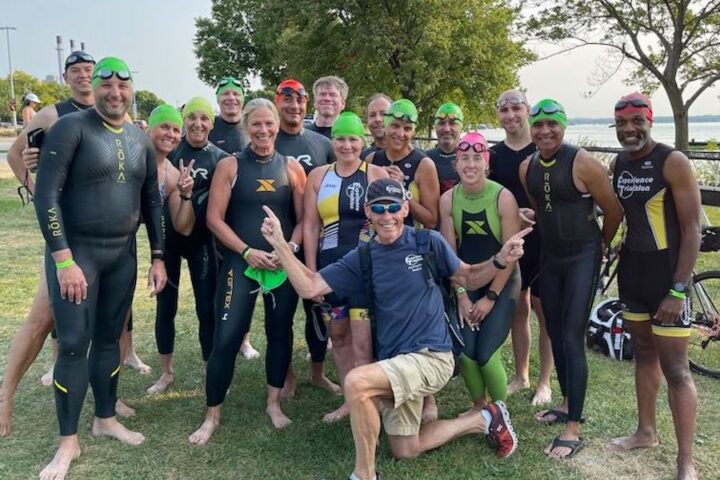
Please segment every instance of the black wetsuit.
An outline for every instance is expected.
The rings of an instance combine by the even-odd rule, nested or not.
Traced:
[[[294,158],[299,161],[305,171],[306,175],[314,168],[323,165],[333,163],[335,160],[331,142],[319,133],[303,128],[299,134],[290,134],[280,129],[275,144],[276,151],[282,155]],[[323,340],[318,337],[313,326],[313,316],[319,315],[318,304],[308,299],[303,299],[303,307],[306,314],[305,336],[312,361],[316,363],[324,362],[327,346],[327,340]],[[324,330],[324,322],[314,322],[321,325],[320,329]],[[300,259],[304,261],[304,257],[300,255]],[[327,334],[323,330],[322,336]]]
[[[46,240],[46,268],[50,301],[58,335],[59,353],[54,372],[54,381],[57,411],[61,436],[76,435],[79,417],[89,381],[93,389],[95,400],[95,416],[106,419],[115,415],[116,392],[120,364],[119,339],[126,316],[131,304],[136,281],[137,263],[131,248],[141,212],[145,221],[152,250],[163,250],[161,226],[161,202],[157,182],[157,169],[152,144],[143,132],[127,122],[120,129],[106,125],[95,109],[62,116],[48,132],[40,157],[35,203],[41,230]],[[83,271],[87,284],[87,298],[79,305],[61,298],[56,268],[51,253],[70,247],[76,263]],[[87,354],[92,339],[89,360]]]
[[[332,137],[332,126],[328,127],[323,127],[319,126],[315,123],[312,123],[312,124],[306,127],[306,129],[313,131],[322,135],[329,139],[333,138]]]
[[[280,220],[285,239],[289,241],[295,224],[295,217],[291,187],[287,170],[287,158],[275,152],[268,157],[260,157],[248,147],[238,157],[238,172],[233,184],[224,222],[250,247],[269,252],[273,249],[262,236],[260,228],[266,215],[261,206],[268,205]],[[249,330],[260,284],[244,275],[248,265],[240,253],[221,247],[223,253],[216,299],[216,323],[214,345],[207,367],[206,393],[208,408],[222,404],[233,377],[235,360],[244,336]],[[266,369],[267,384],[277,388],[283,388],[292,353],[292,325],[298,297],[288,279],[282,285],[263,295],[265,315],[265,330],[267,338]]]
[[[224,120],[221,116],[216,116],[213,128],[209,134],[209,141],[225,152],[234,155],[238,155],[245,147],[248,143],[247,136],[240,123],[231,123]]]
[[[184,138],[177,148],[168,158],[174,166],[178,167],[180,159],[186,167],[191,160],[195,160],[191,174],[194,180],[192,200],[196,220],[192,233],[188,236],[181,235],[173,230],[168,205],[164,209],[166,229],[166,245],[165,262],[168,278],[168,286],[158,295],[155,328],[157,348],[160,354],[171,354],[174,350],[175,324],[174,322],[177,311],[181,264],[181,258],[187,259],[195,301],[195,308],[199,323],[199,337],[203,358],[206,362],[212,349],[214,322],[214,299],[217,282],[217,271],[218,261],[214,238],[206,225],[206,215],[209,191],[213,174],[218,162],[229,154],[208,142],[203,148],[194,148]]]
[[[374,143],[371,143],[369,147],[368,147],[363,150],[362,151],[360,155],[360,159],[364,161],[369,154],[377,151],[381,149],[373,142]]]
[[[415,182],[415,175],[421,161],[426,156],[425,152],[417,148],[413,148],[411,152],[401,159],[394,161],[390,161],[387,156],[386,150],[380,150],[376,152],[373,157],[372,164],[384,167],[394,165],[400,168],[404,176],[404,188],[412,195],[415,200],[420,201],[419,191]],[[415,226],[415,222],[411,212],[405,217],[404,224],[411,226]]]
[[[427,155],[435,164],[437,171],[440,184],[440,195],[449,190],[457,184],[459,183],[460,179],[454,166],[453,163],[456,157],[456,152],[446,153],[438,147],[436,147],[427,151]]]
[[[489,174],[488,178],[501,184],[513,194],[520,208],[531,208],[526,192],[520,181],[519,174],[519,165],[537,150],[532,142],[520,150],[516,151],[507,146],[504,141],[491,146],[490,151]],[[537,280],[539,272],[541,243],[540,230],[536,229],[524,237],[524,253],[519,262],[522,280],[521,290],[531,289],[532,296],[539,296],[540,284]]]
[[[527,173],[527,187],[537,206],[537,221],[542,234],[542,256],[540,269],[541,297],[548,332],[551,341],[558,378],[563,396],[568,398],[570,421],[580,421],[586,392],[588,371],[585,353],[585,330],[592,304],[602,251],[602,240],[592,197],[579,191],[574,183],[572,174],[574,161],[579,148],[564,144],[552,159],[542,159],[537,151],[531,158]]]

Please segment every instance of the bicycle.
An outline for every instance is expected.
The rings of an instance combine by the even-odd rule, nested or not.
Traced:
[[[710,270],[701,272],[693,272],[688,294],[688,305],[691,322],[691,332],[688,344],[688,356],[691,370],[710,377],[720,379],[720,270]],[[610,250],[607,260],[600,273],[596,295],[606,297],[610,288],[616,280],[618,269],[618,247]],[[706,226],[702,228],[701,252],[720,252],[720,226]]]

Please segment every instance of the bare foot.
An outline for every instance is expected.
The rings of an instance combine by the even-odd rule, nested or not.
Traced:
[[[128,406],[121,400],[117,400],[115,406],[116,414],[124,418],[133,417],[136,415],[136,410]]]
[[[260,353],[255,349],[253,347],[249,342],[243,342],[240,348],[240,353],[244,359],[249,360],[255,359],[260,357]]]
[[[4,437],[9,436],[12,430],[12,418],[13,402],[12,398],[6,398],[6,395],[4,387],[0,387],[0,437]]]
[[[324,375],[317,377],[311,377],[310,382],[317,387],[339,396],[342,395],[342,390],[340,386],[334,383],[330,380]]]
[[[270,418],[273,425],[276,429],[281,429],[291,424],[292,422],[282,411],[279,405],[275,404],[276,405],[267,405],[266,412]]]
[[[538,406],[550,403],[552,400],[552,392],[551,388],[547,385],[539,384],[534,396],[531,401],[531,405]]]
[[[81,450],[76,441],[72,442],[67,442],[67,444],[61,444],[51,462],[40,472],[39,477],[40,480],[63,480],[67,474],[72,461],[78,458],[81,454]]]
[[[622,452],[634,449],[645,448],[653,448],[657,446],[659,442],[656,433],[644,433],[636,432],[633,434],[628,436],[618,437],[613,439],[608,442],[608,447],[615,451]]]
[[[210,419],[206,419],[201,426],[201,427],[188,437],[189,443],[196,445],[205,445],[219,426],[219,421],[214,420]]]
[[[285,382],[280,394],[281,399],[285,399],[294,398],[297,386],[297,377],[291,369],[287,374]]]
[[[132,431],[128,429],[119,422],[117,421],[116,417],[113,417],[102,419],[95,417],[93,423],[91,432],[94,437],[106,436],[117,439],[123,443],[133,446],[137,446],[141,444],[145,441],[145,437],[141,433]]]
[[[697,480],[698,478],[694,465],[691,461],[689,464],[679,464],[677,468],[677,473],[676,480]]]
[[[323,416],[323,422],[328,423],[332,423],[341,419],[349,415],[349,406],[344,402],[339,408]]]
[[[146,375],[150,373],[152,369],[147,365],[140,359],[135,351],[131,351],[127,356],[123,364],[137,371],[142,375]]]
[[[429,395],[424,398],[422,413],[422,423],[425,424],[433,422],[438,419],[438,408],[434,398],[432,395]]]
[[[530,388],[529,380],[518,379],[516,378],[508,385],[507,390],[507,396],[512,395],[517,392],[523,390]]]
[[[169,386],[173,383],[174,375],[169,373],[163,373],[157,381],[151,386],[146,390],[148,394],[156,394],[165,392]]]
[[[40,381],[43,386],[48,387],[52,386],[53,382],[54,374],[54,364],[52,364],[47,372],[41,376]]]

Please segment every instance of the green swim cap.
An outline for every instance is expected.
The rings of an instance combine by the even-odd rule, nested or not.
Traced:
[[[96,63],[93,69],[91,82],[94,89],[101,80],[110,78],[115,75],[122,80],[128,80],[132,81],[131,71],[126,62],[116,57],[105,57]]]
[[[530,108],[529,115],[529,122],[531,126],[537,121],[545,119],[556,120],[565,130],[567,127],[567,117],[563,106],[557,101],[548,98],[540,101]]]
[[[416,124],[418,120],[418,113],[414,103],[407,99],[402,98],[393,102],[388,109],[385,115],[384,122],[386,126],[392,122],[393,118]]]
[[[179,111],[171,105],[167,104],[162,104],[153,109],[148,120],[148,129],[152,129],[153,127],[163,123],[169,123],[182,128],[183,120]]]
[[[365,134],[365,129],[362,121],[359,116],[351,112],[347,111],[341,113],[335,121],[332,127],[332,138],[338,137],[353,136],[364,138]]]
[[[187,118],[191,113],[197,112],[201,112],[207,114],[209,118],[214,120],[214,114],[213,109],[211,105],[205,98],[201,97],[193,97],[188,101],[184,107],[182,112],[182,116],[183,120]]]
[[[463,123],[464,119],[462,110],[456,103],[448,102],[441,105],[438,109],[435,115],[434,120],[436,123],[441,120],[449,119],[459,121],[457,122]]]
[[[245,276],[255,281],[259,284],[261,292],[264,294],[268,293],[280,286],[287,280],[287,274],[284,269],[273,270],[257,269],[249,265],[244,272]]]
[[[242,81],[238,80],[231,76],[224,77],[217,83],[215,95],[219,98],[221,94],[227,90],[233,90],[239,93],[244,101],[244,90]]]

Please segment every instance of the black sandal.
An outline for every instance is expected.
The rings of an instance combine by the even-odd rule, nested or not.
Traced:
[[[569,459],[571,458],[585,447],[585,441],[583,437],[581,437],[577,440],[562,440],[559,436],[554,439],[552,443],[551,452],[556,448],[563,447],[571,449],[570,453],[560,459]]]

